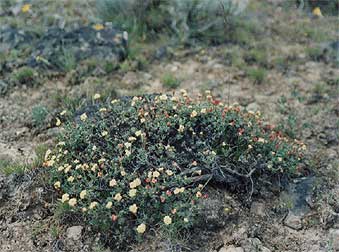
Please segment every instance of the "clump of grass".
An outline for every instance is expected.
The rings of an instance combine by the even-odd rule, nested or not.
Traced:
[[[46,117],[48,116],[49,112],[47,108],[45,106],[41,105],[37,105],[32,108],[32,116],[31,114],[32,122],[33,126],[38,127],[40,127],[44,125]]]
[[[175,89],[179,87],[180,85],[180,80],[177,78],[171,73],[165,73],[162,78],[162,83],[165,88],[171,89]]]
[[[259,65],[263,67],[267,66],[268,61],[267,58],[267,54],[265,49],[253,48],[255,49],[252,49],[246,53],[245,53],[244,57],[245,61],[249,64],[254,64],[254,63]]]
[[[28,67],[23,67],[19,69],[14,73],[14,80],[20,84],[31,84],[34,82],[35,72],[32,68]]]
[[[309,47],[305,49],[306,51],[306,53],[311,60],[316,61],[320,61],[323,55],[323,50],[321,48],[317,47]]]
[[[262,84],[266,78],[267,74],[267,71],[263,68],[259,67],[257,68],[251,68],[247,69],[247,75],[254,83],[255,84]]]
[[[298,172],[298,167],[302,159],[305,146],[302,142],[289,139],[283,136],[271,126],[263,122],[259,112],[242,112],[239,107],[225,106],[219,101],[214,99],[210,92],[197,100],[188,97],[186,91],[182,90],[180,95],[172,97],[165,94],[128,97],[107,101],[98,94],[92,99],[91,113],[83,112],[78,119],[67,124],[54,149],[46,152],[44,163],[51,175],[51,183],[58,193],[63,211],[75,214],[95,230],[110,238],[110,245],[123,250],[132,242],[142,241],[155,228],[161,232],[176,234],[189,230],[198,220],[197,204],[204,199],[204,189],[206,185],[215,183],[222,184],[251,194],[254,187],[264,186],[262,179],[272,182],[277,178],[295,176]]]

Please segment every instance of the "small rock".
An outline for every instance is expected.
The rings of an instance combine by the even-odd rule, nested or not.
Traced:
[[[264,217],[266,215],[265,212],[265,205],[263,203],[259,202],[253,202],[251,206],[251,208],[250,212],[255,215],[262,217]]]
[[[285,217],[284,223],[286,226],[291,228],[295,230],[301,230],[303,226],[302,223],[301,217],[293,214],[294,213],[289,213],[286,218]]]
[[[244,249],[240,247],[236,247],[232,245],[231,246],[223,247],[218,251],[221,252],[244,252]]]
[[[332,243],[332,247],[333,251],[339,251],[339,229],[333,229],[335,230],[330,230],[330,243]]]
[[[82,226],[73,226],[67,229],[67,238],[70,239],[74,240],[75,241],[79,240],[81,237],[82,232],[83,228]]]

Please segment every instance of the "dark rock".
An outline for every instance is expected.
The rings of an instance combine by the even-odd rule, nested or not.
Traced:
[[[67,68],[71,68],[73,64],[76,64],[80,61],[91,58],[98,60],[98,62],[104,60],[104,61],[116,63],[124,59],[127,55],[127,33],[111,28],[105,28],[99,31],[89,26],[85,26],[68,32],[66,30],[58,28],[50,28],[47,32],[38,42],[28,62],[29,65],[36,68],[37,66],[56,70],[67,70]]]
[[[38,34],[33,32],[21,30],[9,27],[5,28],[0,30],[0,52],[5,51],[7,51],[11,49],[18,49],[23,46],[25,45],[27,46],[32,44],[39,38]]]

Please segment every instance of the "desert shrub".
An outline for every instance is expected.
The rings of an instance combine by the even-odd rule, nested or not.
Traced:
[[[35,76],[35,72],[32,68],[28,67],[23,67],[19,69],[14,73],[13,80],[19,84],[33,84]]]
[[[255,83],[253,84],[262,84],[266,77],[267,73],[267,72],[264,68],[260,67],[256,68],[251,68],[247,69],[247,74],[250,79]]]
[[[173,75],[174,74],[169,73],[165,73],[162,78],[162,82],[163,86],[169,89],[174,89],[179,87],[180,85],[180,80]]]
[[[32,108],[32,115],[31,113],[32,122],[33,126],[38,127],[44,125],[46,117],[47,117],[49,113],[48,109],[44,106],[40,105],[37,105]]]
[[[282,177],[287,177],[297,174],[305,146],[302,142],[289,140],[262,119],[259,112],[243,112],[237,107],[223,105],[220,101],[214,100],[209,91],[197,100],[191,100],[183,90],[182,95],[171,97],[164,95],[152,95],[108,101],[101,100],[99,95],[94,96],[95,102],[73,121],[66,124],[55,149],[46,153],[45,166],[50,168],[51,182],[59,193],[61,203],[66,210],[82,216],[84,222],[100,230],[111,239],[115,246],[123,246],[128,241],[142,240],[144,233],[163,231],[175,233],[191,228],[197,218],[196,206],[204,194],[203,190],[206,184],[215,183],[250,193],[256,188]]]
[[[234,16],[239,15],[246,7],[249,1],[219,0],[206,1],[202,0],[180,0],[168,1],[150,0],[144,1],[130,0],[126,1],[120,0],[96,0],[97,11],[103,20],[112,22],[120,27],[127,30],[132,34],[143,37],[147,36],[151,38],[160,33],[165,33],[176,34],[182,40],[193,37],[207,38],[215,40],[225,35],[224,21],[225,16],[230,19]]]
[[[321,48],[317,47],[309,47],[305,49],[306,54],[308,55],[311,60],[316,61],[320,61],[322,58],[323,54],[323,50]]]

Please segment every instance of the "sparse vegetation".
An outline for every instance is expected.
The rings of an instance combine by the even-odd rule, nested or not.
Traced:
[[[253,84],[262,84],[264,81],[266,77],[267,73],[265,69],[260,67],[256,68],[248,68],[247,70],[247,74],[250,79],[255,83]]]
[[[165,88],[170,89],[175,89],[179,87],[180,85],[180,80],[175,77],[172,73],[165,73],[163,77],[162,78],[162,83]]]

